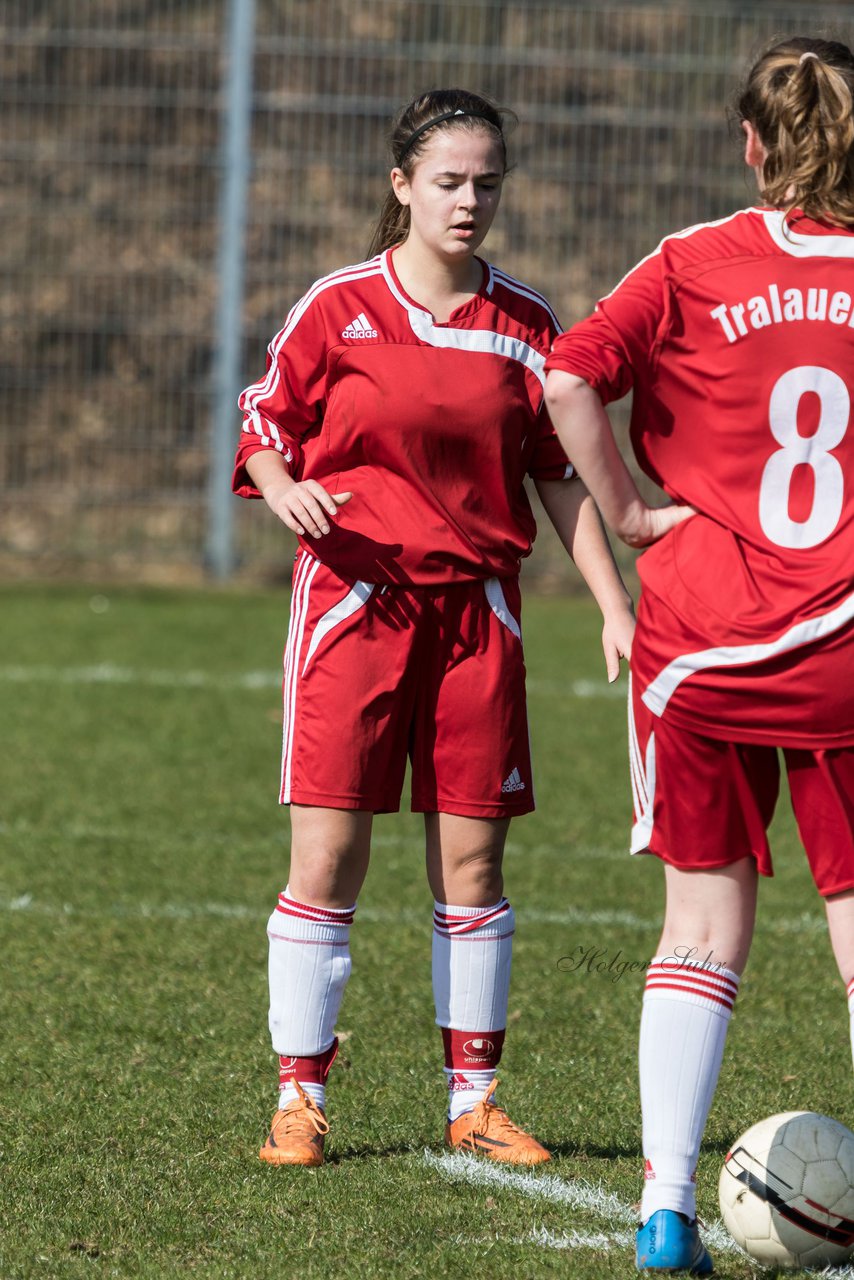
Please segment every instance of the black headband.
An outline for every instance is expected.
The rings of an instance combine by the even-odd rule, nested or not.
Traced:
[[[501,134],[500,126],[491,119],[479,111],[458,109],[443,113],[429,120],[417,128],[410,136],[403,147],[398,158],[398,166],[402,164],[403,159],[414,144],[426,131],[443,122],[458,117],[466,117],[482,119]]]

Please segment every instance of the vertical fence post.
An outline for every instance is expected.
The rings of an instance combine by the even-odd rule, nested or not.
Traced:
[[[225,90],[221,129],[221,166],[217,279],[218,292],[212,377],[213,385],[213,404],[208,503],[207,566],[217,578],[224,579],[233,571],[235,560],[234,535],[234,501],[230,488],[237,424],[237,397],[241,389],[242,311],[243,305],[247,192],[251,165],[252,72],[255,30],[255,0],[226,0],[229,14],[224,33]]]

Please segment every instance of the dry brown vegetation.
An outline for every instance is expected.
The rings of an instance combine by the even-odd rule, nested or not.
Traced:
[[[137,576],[186,571],[202,565],[211,403],[224,2],[212,0],[17,0],[0,15],[0,264],[5,286],[0,297],[0,570],[50,573],[73,565]],[[490,93],[521,116],[513,142],[517,163],[488,255],[549,295],[566,324],[577,318],[667,231],[749,202],[725,122],[726,97],[749,50],[772,32],[766,5],[506,3],[501,0],[258,0],[245,323],[246,382],[262,369],[264,348],[285,311],[313,278],[363,256],[386,181],[385,135],[390,114],[414,93],[434,83],[460,83]],[[287,544],[255,508],[242,504],[238,532],[247,573],[287,564]],[[815,21],[820,6],[788,6],[788,30]],[[560,575],[553,546],[539,557],[541,572]]]

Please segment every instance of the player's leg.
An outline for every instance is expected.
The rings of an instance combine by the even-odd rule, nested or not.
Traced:
[[[816,885],[825,899],[830,939],[841,977],[847,993],[851,1050],[854,1058],[854,750],[848,748],[832,750],[786,750],[785,755],[793,808]]]
[[[850,991],[854,986],[854,889],[826,898],[826,910],[830,939],[841,977]]]
[[[372,813],[291,805],[292,844],[289,879],[268,922],[269,1026],[273,1048],[279,1058],[279,1100],[269,1136],[259,1155],[269,1163],[306,1165],[321,1164],[326,1123],[326,1080],[337,1053],[336,1022],[351,969],[349,934],[369,860]]]
[[[853,1061],[854,1059],[854,891],[849,891],[826,899],[826,909],[830,939],[842,979],[846,987],[848,1005],[850,1041]]]
[[[452,901],[471,909],[482,909],[499,901],[503,894],[503,853],[510,822],[509,818],[475,818],[435,812],[425,814],[427,880],[435,897],[441,901]]]
[[[494,1103],[495,1074],[505,1037],[514,915],[503,891],[501,860],[510,817],[533,808],[517,583],[492,581],[453,588],[444,593],[436,614],[441,620],[431,651],[433,657],[417,719],[413,769],[413,807],[426,813],[428,878],[434,895],[433,978],[437,1023],[442,1029],[449,1094],[448,1138],[452,1145],[482,1152],[500,1160],[532,1164],[549,1158],[545,1149],[515,1127]]]
[[[349,932],[368,863],[373,812],[397,808],[406,763],[406,745],[411,709],[406,700],[411,636],[384,592],[366,583],[343,580],[303,551],[296,562],[283,684],[284,705],[281,801],[291,804],[292,841],[290,877],[269,919],[270,1032],[280,1063],[279,1109],[261,1158],[274,1163],[320,1163],[326,1079],[337,1049],[334,1027],[350,971]]]
[[[674,1210],[692,1221],[696,1216],[694,1176],[703,1132],[718,1078],[731,1013],[750,946],[756,898],[757,873],[754,858],[746,857],[731,865],[708,871],[684,870],[672,865],[665,866],[666,912],[662,936],[648,970],[641,1017],[639,1055],[645,1176],[640,1220],[646,1221],[660,1209]]]
[[[435,899],[432,972],[437,1024],[442,1028],[449,1099],[446,1139],[451,1146],[510,1163],[534,1164],[549,1159],[547,1150],[512,1122],[494,1100],[497,1070],[506,1032],[514,914],[503,892],[501,861],[509,820],[473,818],[442,813],[425,814],[428,880]]]
[[[655,851],[665,862],[666,912],[662,935],[647,974],[641,1019],[639,1057],[645,1173],[636,1259],[640,1269],[684,1268],[707,1274],[712,1264],[697,1231],[694,1176],[703,1132],[719,1073],[730,1016],[752,937],[758,872],[771,869],[765,832],[778,794],[779,772],[775,751],[763,748],[744,748],[680,731],[651,716],[634,693],[630,726],[633,785],[637,818],[632,848]]]
[[[734,864],[709,871],[684,870],[672,865],[665,866],[666,912],[662,936],[648,970],[642,1008],[639,1042],[639,1067],[645,1173],[637,1245],[637,1263],[640,1268],[667,1270],[685,1266],[697,1275],[711,1272],[712,1261],[701,1241],[696,1223],[695,1174],[702,1138],[717,1082],[729,1023],[741,973],[749,951],[755,907],[757,873],[755,859],[747,857]]]
[[[373,813],[355,810],[323,808],[293,804],[290,809],[291,839],[289,888],[297,899],[335,909],[352,908],[364,883],[369,861]]]
[[[449,1122],[453,1122],[483,1096],[495,1077],[505,1035],[514,919],[512,909],[504,897],[501,860],[509,820],[468,818],[434,813],[425,815],[427,877],[434,899],[433,957],[432,968],[437,1024],[442,1028],[449,1093]]]
[[[740,976],[746,964],[752,939],[756,904],[758,875],[755,858],[747,856],[731,864],[710,870],[686,869],[670,864],[664,866],[666,898],[664,923],[656,954],[671,959],[671,968],[688,972],[715,972],[722,968]]]

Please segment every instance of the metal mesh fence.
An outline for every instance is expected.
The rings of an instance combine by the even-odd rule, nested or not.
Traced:
[[[68,568],[142,576],[198,574],[204,565],[211,516],[209,479],[222,153],[229,0],[6,0],[0,18],[0,286],[0,570],[55,574]],[[254,381],[263,368],[265,347],[289,307],[313,279],[364,255],[387,182],[386,133],[398,106],[428,86],[456,84],[487,92],[521,118],[512,142],[515,164],[486,256],[549,295],[565,325],[587,313],[594,300],[669,231],[723,214],[752,200],[726,118],[726,105],[751,54],[770,37],[807,31],[851,39],[850,5],[799,3],[531,3],[515,0],[256,0],[244,301],[232,318],[242,336],[242,382]],[[244,574],[284,571],[289,537],[261,508],[233,501],[238,558]]]

